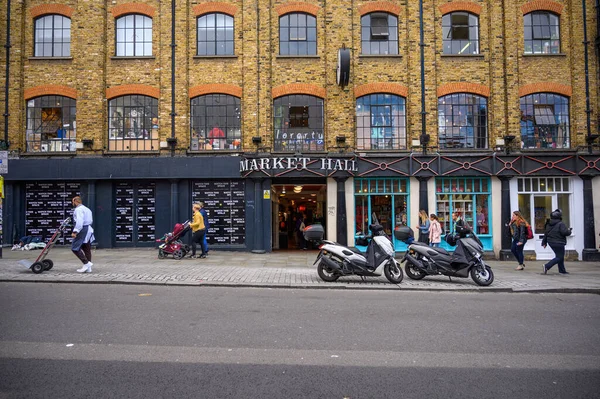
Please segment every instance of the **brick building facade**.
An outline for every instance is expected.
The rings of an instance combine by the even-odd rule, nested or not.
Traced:
[[[8,137],[12,157],[4,209],[5,242],[25,233],[42,234],[51,222],[35,213],[34,190],[59,190],[71,183],[96,209],[101,246],[143,244],[134,237],[144,231],[146,242],[186,216],[192,199],[210,199],[204,191],[227,200],[238,194],[245,204],[214,202],[215,211],[225,206],[212,234],[224,248],[267,251],[281,246],[277,216],[291,219],[305,199],[287,202],[281,191],[296,185],[312,186],[316,200],[311,210],[326,221],[328,236],[352,243],[369,217],[357,213],[375,210],[389,213],[389,231],[402,222],[415,227],[418,208],[444,215],[454,209],[479,226],[487,249],[499,255],[506,246],[501,227],[510,210],[525,207],[533,225],[540,224],[551,208],[568,205],[576,234],[569,248],[581,258],[584,249],[593,250],[597,228],[586,232],[578,212],[600,206],[599,188],[600,158],[595,148],[589,155],[582,2],[553,0],[423,1],[424,111],[422,105],[419,1],[239,1],[175,3],[154,1],[125,2],[35,1],[10,2],[11,30]],[[598,50],[589,44],[589,133],[598,134],[600,107]],[[149,186],[153,197],[152,228],[138,222],[146,217],[123,207],[119,195],[133,192],[130,202],[144,199]],[[268,160],[240,173],[240,161],[278,158],[310,159],[304,168],[285,160],[277,168],[265,169]],[[595,0],[587,0],[587,41],[598,37]],[[349,49],[349,84],[338,85],[339,49]],[[318,167],[323,159],[353,160],[357,167],[338,170]],[[119,241],[119,213],[133,221]],[[422,153],[422,111],[431,148]],[[543,251],[532,243],[527,248],[531,256]],[[391,198],[390,202],[371,195],[372,191]],[[372,189],[390,181],[390,190]],[[6,43],[6,32],[0,32],[0,42]]]

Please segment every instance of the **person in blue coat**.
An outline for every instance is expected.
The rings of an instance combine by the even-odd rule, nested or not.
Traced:
[[[204,204],[203,202],[199,202],[200,208],[200,212],[203,217],[205,226],[205,230],[206,232],[203,239],[202,245],[204,249],[204,253],[208,256],[209,249],[207,240],[208,230],[210,228],[210,224],[207,212],[204,208]]]

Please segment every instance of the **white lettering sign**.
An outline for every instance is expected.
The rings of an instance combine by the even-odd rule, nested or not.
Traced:
[[[304,157],[276,157],[274,158],[268,158],[246,159],[240,161],[240,172],[266,171],[271,170],[284,170],[295,169],[300,170],[307,169],[312,158]],[[340,171],[357,172],[358,170],[355,160],[349,159],[340,159],[322,158],[319,165],[321,170],[332,171]]]

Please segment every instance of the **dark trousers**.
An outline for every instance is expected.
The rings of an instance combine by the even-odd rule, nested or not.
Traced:
[[[419,232],[419,237],[418,241],[425,244],[429,245],[430,244],[429,239],[429,233],[425,234],[426,233]]]
[[[72,250],[72,251],[80,260],[84,265],[91,261],[92,260],[91,249],[91,243],[86,243],[81,245],[80,249],[77,251]]]
[[[196,253],[196,244],[200,244],[202,252],[202,254],[206,254],[206,249],[204,246],[204,238],[206,231],[204,228],[203,230],[199,230],[193,233],[192,238],[192,255],[193,257]]]
[[[511,251],[516,258],[520,266],[521,265],[522,265],[524,261],[524,256],[523,252],[524,248],[524,245],[517,245],[519,242],[519,240],[513,240],[512,243],[511,247]]]
[[[565,273],[566,271],[564,264],[565,246],[560,244],[552,244],[548,244],[555,253],[555,257],[546,264],[546,269],[548,270],[552,268],[556,264],[558,264],[558,268],[560,273]]]

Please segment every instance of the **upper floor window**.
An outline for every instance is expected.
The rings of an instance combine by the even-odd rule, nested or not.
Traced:
[[[196,97],[191,100],[191,150],[236,150],[241,148],[241,116],[240,99],[231,95],[221,94],[210,94]]]
[[[399,96],[390,94],[372,94],[358,98],[356,104],[357,141],[356,148],[362,150],[381,150],[402,149],[406,149],[406,114],[405,99]]]
[[[34,44],[34,56],[39,57],[70,57],[71,31],[71,22],[70,18],[60,15],[48,15],[37,18],[35,21]]]
[[[152,56],[152,18],[139,14],[132,14],[119,17],[116,21],[116,56],[129,56],[133,57]]]
[[[442,18],[443,48],[443,54],[452,54],[456,55],[467,54],[479,54],[479,37],[478,16],[465,12],[453,12],[445,15]]]
[[[126,95],[109,100],[109,151],[144,151],[159,150],[158,121],[158,100],[152,97],[141,95]]]
[[[197,19],[197,55],[202,56],[225,55],[234,55],[234,18],[228,15],[219,13],[214,13],[201,16]]]
[[[487,148],[488,144],[487,131],[487,98],[468,93],[458,93],[444,96],[439,98],[438,103],[438,136],[439,148],[443,149],[456,148],[473,148],[480,149]]]
[[[324,151],[324,104],[323,99],[314,96],[306,95],[288,95],[274,99],[274,151]]]
[[[569,133],[569,98],[557,94],[549,93],[536,93],[522,97],[520,101],[521,117],[521,136],[522,148],[569,148],[570,144]]]
[[[52,96],[43,96],[28,100],[26,106],[26,144],[27,152],[52,152],[75,151],[76,125],[76,100],[68,97],[50,95]]]
[[[544,11],[537,11],[524,15],[524,35],[525,43],[524,50],[525,54],[543,54],[560,53],[560,34],[559,17],[552,13]]]
[[[398,20],[396,16],[385,13],[372,13],[361,16],[361,42],[362,54],[373,55],[398,54]]]
[[[317,55],[316,28],[316,17],[308,14],[298,13],[292,13],[281,16],[279,20],[280,24],[280,55]]]

